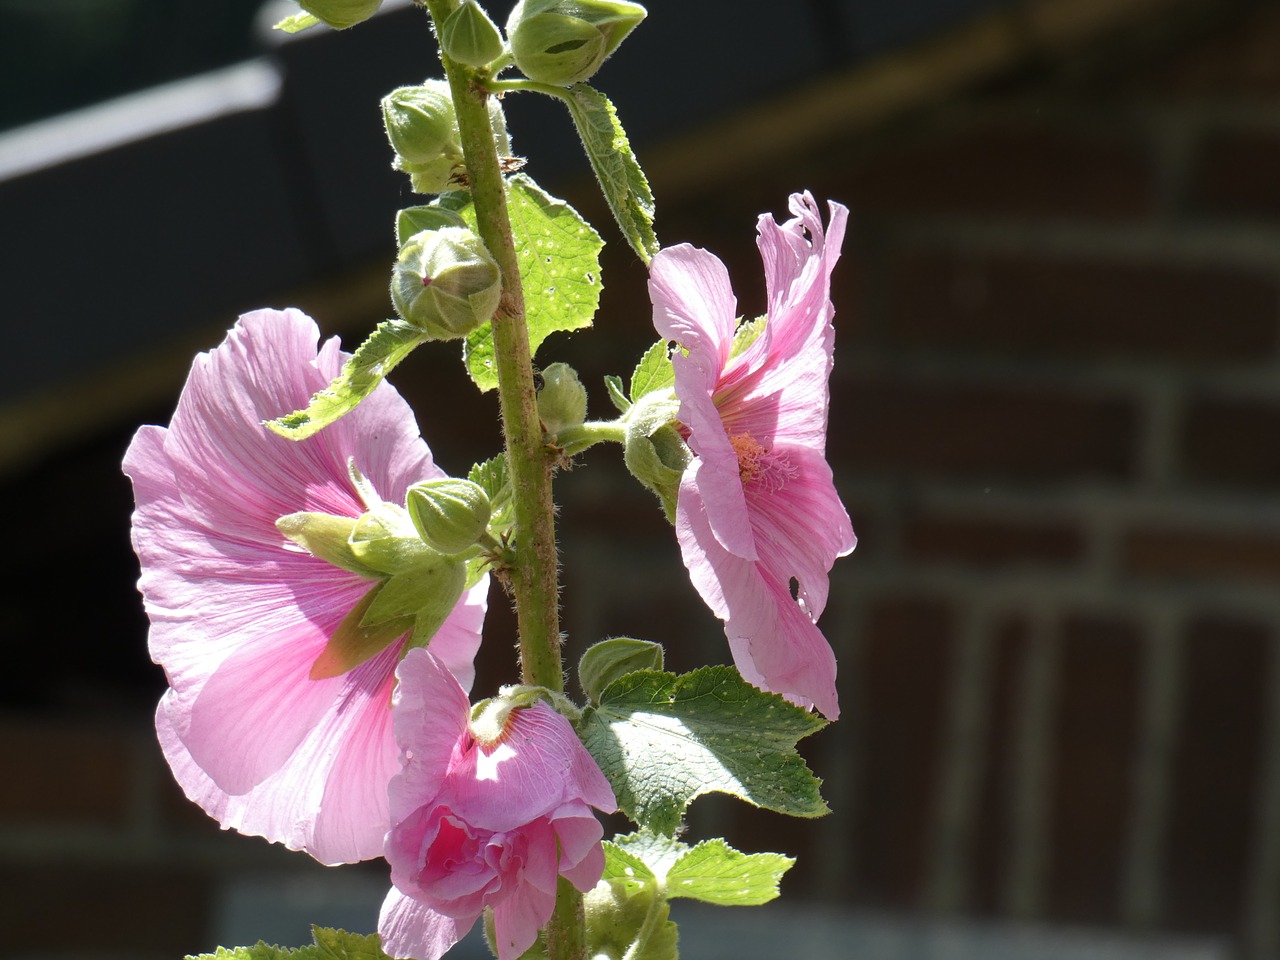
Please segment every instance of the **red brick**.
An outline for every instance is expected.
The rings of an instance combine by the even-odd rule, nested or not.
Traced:
[[[936,789],[951,660],[952,618],[947,606],[922,597],[880,600],[868,612],[866,640],[860,675],[852,679],[858,690],[850,699],[858,717],[854,727],[863,737],[858,749],[862,761],[858,769],[859,794],[854,808],[856,845],[851,870],[862,902],[904,909],[920,904],[928,874]]]
[[[1120,887],[1131,820],[1131,788],[1137,736],[1142,658],[1141,636],[1135,624],[1124,618],[1081,615],[1070,618],[1064,626],[1053,749],[1055,761],[1052,781],[1048,900],[1048,913],[1056,920],[1075,923],[1110,923],[1119,922]]]
[[[58,957],[128,957],[132,960],[165,960],[214,949],[209,928],[210,887],[208,881],[186,871],[129,867],[114,870],[96,865],[58,863],[27,866],[7,865],[0,869],[0,890],[4,891],[5,909],[4,947],[15,955]]]
[[[849,177],[848,200],[857,214],[897,215],[963,213],[1104,218],[1138,217],[1153,209],[1153,190],[1148,147],[1133,133],[1084,128],[1053,128],[1026,117],[1010,122],[975,121],[881,150],[856,165]]]
[[[1230,930],[1240,924],[1245,896],[1245,878],[1251,855],[1261,790],[1260,771],[1266,713],[1266,688],[1275,644],[1269,630],[1261,624],[1235,619],[1202,618],[1191,625],[1187,638],[1184,700],[1178,735],[1171,788],[1173,803],[1165,852],[1166,920],[1176,928],[1212,931]]]
[[[1280,179],[1275,175],[1280,166],[1280,138],[1273,133],[1233,132],[1220,132],[1199,146],[1194,162],[1188,201],[1192,210],[1205,215],[1252,219],[1274,219],[1280,217]]]
[[[914,561],[956,563],[989,568],[1026,564],[1065,564],[1079,560],[1084,549],[1080,530],[1068,523],[1037,521],[1022,521],[996,518],[933,514],[906,518],[903,523],[903,539],[906,556]]]
[[[1131,402],[1115,396],[1027,386],[988,386],[964,382],[871,376],[833,387],[833,404],[841,410],[842,431],[833,430],[829,438],[830,458],[860,472],[921,473],[998,480],[1067,480],[1080,477],[1120,479],[1133,475],[1136,412]]]
[[[62,721],[46,724],[30,721],[7,721],[0,725],[0,766],[8,786],[0,792],[0,820],[7,825],[52,824],[120,825],[128,819],[136,772],[134,737],[130,731],[106,729]]]
[[[1201,396],[1189,401],[1181,432],[1181,451],[1184,472],[1188,479],[1205,483],[1273,489],[1280,484],[1280,403],[1244,398]]]
[[[1123,540],[1123,562],[1125,571],[1132,576],[1181,580],[1216,579],[1269,582],[1280,580],[1280,532],[1228,532],[1195,528],[1152,528],[1132,530]]]
[[[1194,362],[1254,360],[1275,352],[1279,297],[1273,277],[1244,269],[1198,265],[1039,259],[929,251],[905,254],[895,259],[890,272],[891,322],[886,335],[891,342],[905,347],[1001,354],[1081,357],[1091,359],[1119,357]]]

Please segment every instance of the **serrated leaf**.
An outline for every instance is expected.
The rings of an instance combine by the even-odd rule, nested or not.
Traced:
[[[468,475],[468,479],[482,488],[489,498],[491,510],[489,526],[496,536],[510,530],[514,523],[514,510],[513,493],[509,478],[506,456],[501,454],[479,464],[473,465]]]
[[[194,956],[188,955],[186,960],[392,960],[380,947],[380,938],[377,934],[365,935],[355,934],[336,929],[312,926],[313,944],[297,948],[283,948],[261,942],[253,946],[231,948],[219,947],[215,952]]]
[[[508,209],[524,294],[530,350],[533,354],[549,334],[560,331],[571,331],[590,326],[598,306],[602,284],[599,255],[605,243],[570,205],[545,193],[528,175],[518,174],[508,181]],[[483,392],[498,386],[491,324],[486,323],[471,333],[464,342],[464,359],[469,375]],[[468,203],[458,210],[470,227],[475,228],[475,208]]]
[[[731,847],[722,839],[713,839],[690,846],[674,838],[640,830],[604,843],[606,863],[604,879],[632,884],[655,883],[667,898],[685,897],[723,906],[746,906],[763,904],[777,897],[781,877],[795,862],[793,858],[774,853],[744,854]]]
[[[626,241],[646,265],[658,251],[659,245],[652,226],[654,219],[654,200],[647,180],[632,150],[612,104],[603,94],[583,82],[568,89],[564,98],[605,198]]]
[[[647,394],[674,386],[674,367],[670,358],[668,342],[664,340],[653,344],[642,357],[632,374],[630,382],[630,400],[634,403]]]
[[[599,705],[585,710],[579,728],[584,742],[611,783],[621,809],[636,823],[656,833],[674,834],[690,801],[706,792],[725,792],[769,810],[805,817],[820,816],[828,811],[819,793],[820,783],[794,749],[798,740],[826,726],[820,717],[745,682],[732,667],[710,666],[682,675],[651,671],[631,673],[605,688]]]
[[[666,876],[668,898],[685,897],[723,906],[746,906],[763,904],[776,898],[781,877],[795,862],[793,858],[774,853],[745,854],[736,850],[719,838],[697,844],[681,856],[670,868]]]
[[[388,373],[426,338],[422,331],[403,320],[391,319],[380,324],[347,361],[338,377],[313,396],[307,407],[265,423],[274,432],[289,439],[298,440],[306,439],[352,410],[381,383]]]
[[[272,28],[288,34],[294,34],[319,24],[321,21],[314,15],[307,13],[298,13],[285,18],[274,24]]]

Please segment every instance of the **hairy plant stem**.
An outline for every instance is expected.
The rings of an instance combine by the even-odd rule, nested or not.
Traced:
[[[552,465],[538,414],[522,287],[509,218],[505,190],[487,109],[487,93],[475,80],[474,72],[442,54],[441,58],[453,97],[479,234],[502,272],[502,298],[492,323],[498,389],[509,472],[513,487],[515,523],[514,558],[510,573],[517,614],[522,682],[563,691],[563,669],[560,649],[558,568],[551,483]],[[454,6],[451,0],[426,0],[437,29]]]
[[[545,441],[538,413],[523,294],[508,211],[506,193],[490,123],[485,90],[476,83],[473,71],[441,54],[455,107],[479,234],[501,270],[503,290],[499,307],[492,321],[496,369],[508,469],[513,489],[515,525],[514,558],[509,572],[516,606],[522,682],[562,692],[564,686],[558,602],[559,590],[552,479],[553,462]],[[559,877],[556,906],[545,933],[549,960],[585,960],[586,948],[582,895],[568,882]],[[425,0],[437,30],[456,5],[454,0]]]

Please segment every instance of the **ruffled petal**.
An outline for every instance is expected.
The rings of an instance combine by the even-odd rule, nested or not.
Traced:
[[[468,933],[479,915],[466,920],[450,918],[436,911],[427,905],[408,896],[393,887],[384,901],[380,913],[378,927],[382,948],[389,956],[403,960],[437,960]]]
[[[433,805],[452,763],[459,741],[466,735],[470,706],[466,693],[447,667],[427,649],[415,648],[406,653],[396,670],[399,681],[391,702],[396,741],[405,757],[403,768],[391,781],[389,788],[392,822],[400,821],[422,806]]]

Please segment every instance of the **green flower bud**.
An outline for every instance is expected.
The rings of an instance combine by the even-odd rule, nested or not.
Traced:
[[[393,272],[391,295],[398,313],[406,320],[420,328],[432,339],[448,340],[461,338],[490,320],[497,309],[501,296],[501,277],[499,267],[477,235],[467,228],[447,227],[414,234],[402,248]]]
[[[456,116],[448,82],[443,80],[429,80],[419,86],[396,88],[382,100],[384,125],[395,156],[393,168],[410,174],[412,189],[419,193],[444,193],[465,184],[467,177]],[[496,148],[500,159],[512,156],[510,142],[501,105],[495,98],[489,98],[488,107]]]
[[[464,0],[463,4],[446,19],[440,33],[441,48],[447,57],[472,67],[484,67],[502,55],[504,44],[498,28],[474,0]]]
[[[418,483],[408,488],[406,507],[418,533],[427,544],[445,555],[458,554],[476,544],[486,531],[491,514],[491,506],[488,496],[482,488],[469,480],[457,478],[441,478]]]
[[[566,87],[590,78],[648,13],[642,5],[622,0],[519,0],[506,23],[515,65],[530,79]]]
[[[334,29],[345,29],[372,17],[381,5],[382,0],[299,0],[300,7]]]
[[[558,362],[551,364],[542,371],[543,384],[537,395],[537,410],[547,433],[555,434],[567,428],[581,425],[585,421],[587,406],[587,393],[574,369],[566,364]]]

